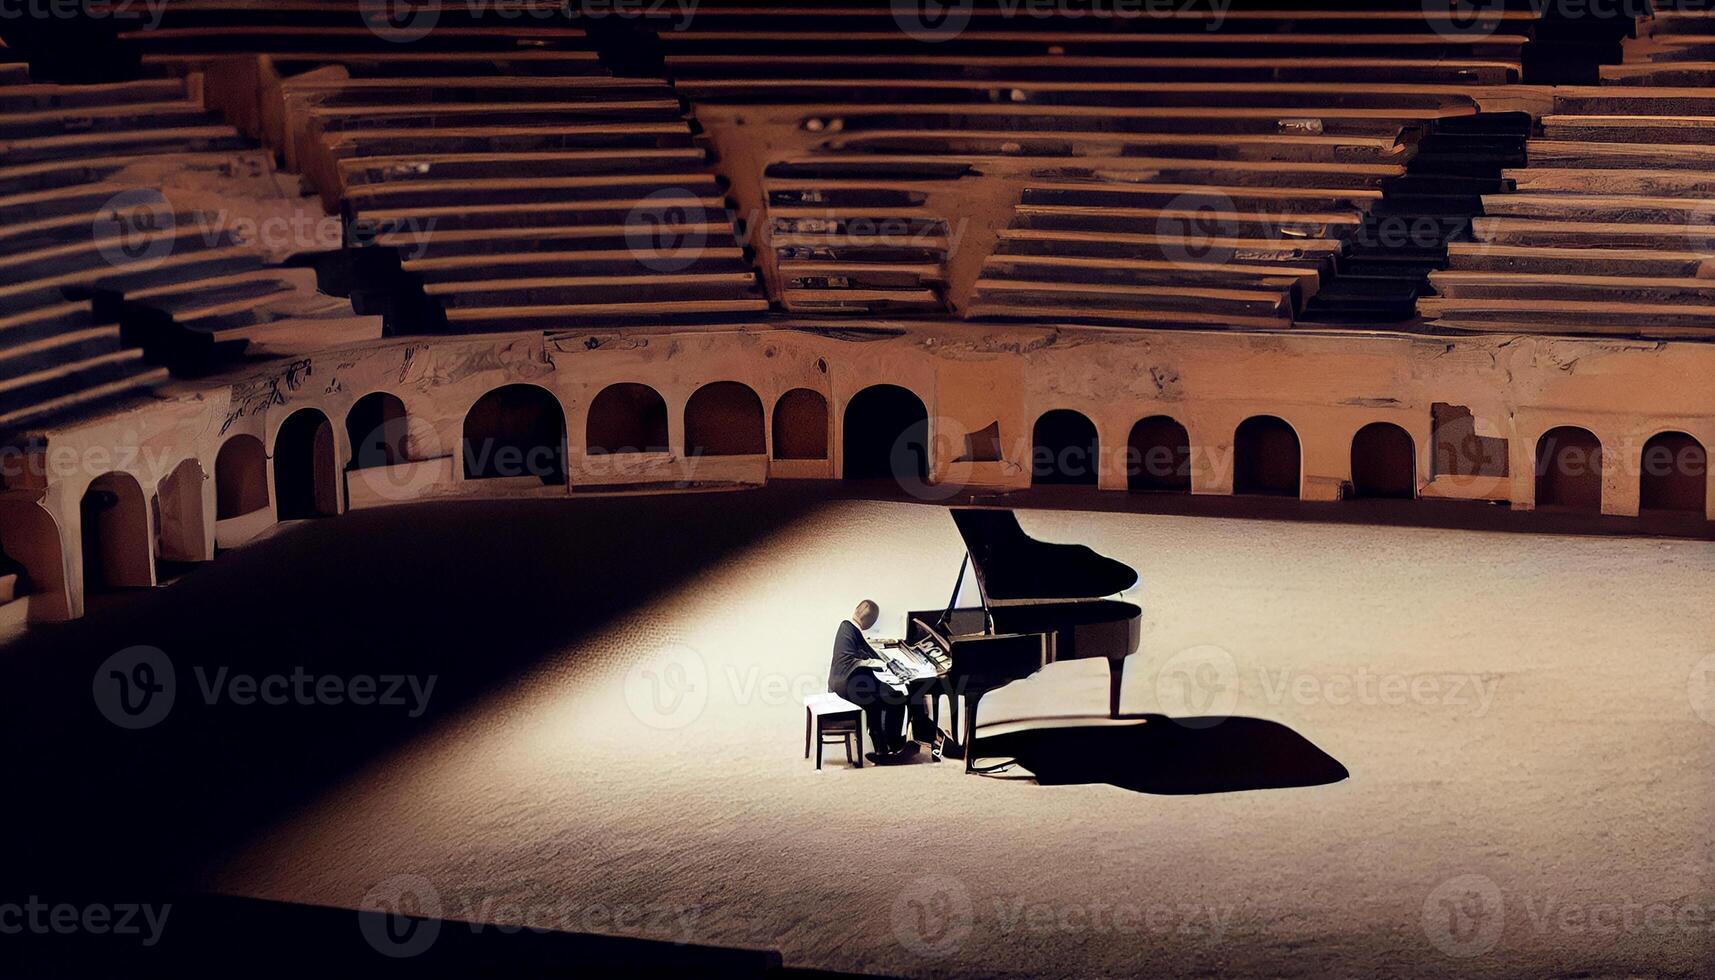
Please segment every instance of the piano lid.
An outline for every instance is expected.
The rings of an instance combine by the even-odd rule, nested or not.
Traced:
[[[1094,599],[1111,596],[1134,587],[1140,579],[1137,571],[1126,564],[1104,556],[1083,545],[1040,542],[1022,531],[1013,510],[956,508],[950,512],[966,544],[985,603],[1016,603]]]

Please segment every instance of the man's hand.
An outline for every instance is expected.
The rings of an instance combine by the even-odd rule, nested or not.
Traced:
[[[873,658],[860,661],[857,666],[874,669],[884,669],[887,665],[886,661],[878,658]]]

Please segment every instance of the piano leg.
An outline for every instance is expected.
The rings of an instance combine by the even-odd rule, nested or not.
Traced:
[[[967,701],[965,712],[965,729],[963,741],[963,746],[965,758],[965,773],[973,772],[974,764],[974,740],[977,721],[977,711],[980,700],[980,694],[966,695]]]
[[[1109,658],[1110,677],[1109,710],[1111,719],[1118,719],[1120,712],[1121,687],[1123,678],[1124,658]]]
[[[949,691],[947,698],[949,709],[949,721],[948,732],[957,740],[960,735],[960,696]]]

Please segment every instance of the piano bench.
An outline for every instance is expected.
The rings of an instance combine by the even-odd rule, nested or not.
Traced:
[[[805,758],[810,758],[813,743],[817,770],[822,769],[822,747],[832,739],[844,743],[848,762],[859,768],[863,768],[863,717],[862,708],[831,692],[807,696],[804,700],[806,711],[806,739]]]

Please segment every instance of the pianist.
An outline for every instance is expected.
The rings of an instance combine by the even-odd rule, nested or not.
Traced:
[[[918,750],[917,743],[906,739],[903,731],[908,704],[906,695],[883,681],[875,672],[886,667],[886,663],[869,644],[862,633],[876,624],[880,609],[874,601],[866,599],[858,604],[851,618],[842,621],[836,633],[828,682],[829,690],[864,708],[868,736],[876,749],[871,755],[876,762],[897,761],[913,756]]]

